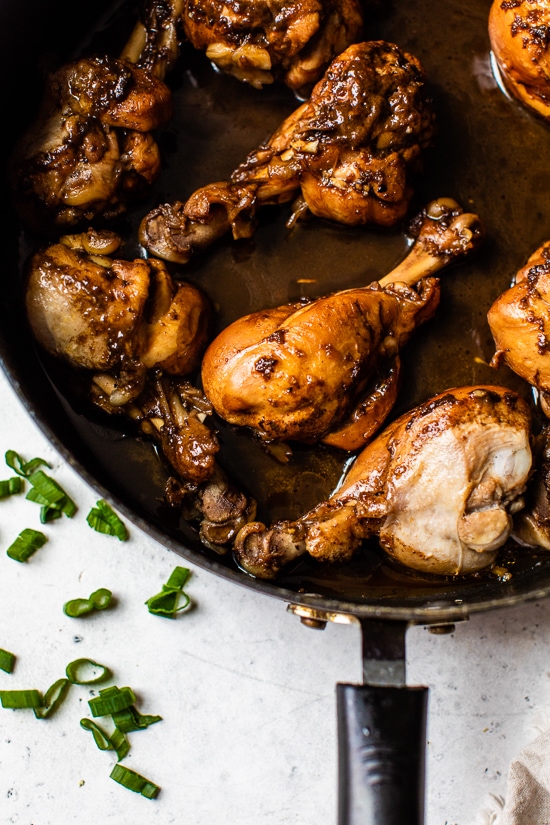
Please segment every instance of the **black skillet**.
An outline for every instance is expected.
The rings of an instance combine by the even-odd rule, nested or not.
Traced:
[[[365,685],[338,685],[340,825],[421,825],[423,818],[423,770],[427,690],[405,686],[405,631],[413,623],[444,629],[472,614],[545,597],[550,591],[550,555],[506,546],[498,562],[513,575],[505,582],[490,574],[467,580],[434,580],[392,567],[376,545],[367,545],[350,565],[334,570],[306,561],[276,583],[252,579],[235,566],[230,555],[221,557],[201,546],[193,527],[160,503],[167,473],[152,446],[125,434],[90,410],[72,379],[43,361],[30,340],[21,308],[21,267],[35,241],[20,230],[3,184],[3,280],[0,295],[0,354],[2,365],[31,416],[68,462],[97,490],[146,533],[201,568],[282,601],[310,625],[322,626],[328,619],[362,624]],[[446,2],[377,3],[378,14],[367,15],[367,38],[390,40],[421,58],[431,81],[440,131],[410,214],[434,197],[450,196],[482,217],[488,237],[479,256],[443,274],[443,299],[436,319],[422,329],[405,355],[406,380],[395,415],[449,387],[477,383],[505,383],[530,398],[529,388],[504,369],[497,374],[487,365],[494,350],[485,318],[488,307],[533,250],[550,235],[550,126],[532,117],[504,95],[491,77],[487,31],[488,0],[450,0]],[[253,241],[236,243],[225,241],[186,269],[184,276],[204,286],[217,307],[220,328],[244,312],[371,281],[385,274],[406,253],[406,224],[390,231],[342,228],[313,220],[288,231],[285,207],[265,212]],[[127,236],[127,255],[140,254],[134,236],[138,220],[158,200],[183,199],[199,185],[225,177],[297,104],[289,91],[277,86],[255,90],[214,72],[203,56],[185,50],[180,65],[170,78],[177,99],[176,117],[161,139],[166,171],[150,198],[117,227]],[[14,141],[35,115],[40,93],[42,68],[84,51],[117,53],[133,23],[132,3],[81,3],[77,20],[70,0],[48,2],[2,0],[0,7],[0,64],[3,88],[2,158],[7,159]],[[295,448],[290,465],[282,467],[256,447],[246,433],[236,433],[220,424],[223,461],[236,482],[257,497],[262,520],[296,516],[330,493],[345,469],[347,459],[326,449]]]

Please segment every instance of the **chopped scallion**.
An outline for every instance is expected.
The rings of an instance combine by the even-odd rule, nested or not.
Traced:
[[[16,476],[5,480],[0,481],[0,498],[6,498],[19,493],[23,490],[23,482],[20,476]]]
[[[96,531],[103,534],[115,536],[122,542],[128,539],[128,532],[125,525],[109,504],[103,499],[96,502],[96,507],[91,509],[87,517],[88,524]]]
[[[110,734],[105,731],[95,722],[87,718],[80,719],[80,724],[83,729],[91,731],[97,747],[101,750],[115,750],[118,762],[128,754],[130,747],[129,742],[125,734],[122,730],[117,728]]]
[[[80,658],[69,663],[66,668],[66,677],[72,684],[85,685],[97,684],[112,677],[112,671],[106,666],[86,658]]]
[[[33,708],[36,718],[43,719],[52,715],[60,705],[64,699],[70,686],[69,680],[65,678],[60,678],[50,686],[44,695],[42,706]]]
[[[14,654],[4,649],[0,649],[0,669],[7,673],[13,672],[14,667],[16,658]]]
[[[158,795],[160,788],[156,785],[139,774],[117,763],[113,768],[110,775],[112,779],[126,788],[140,794],[146,798],[153,799]]]
[[[0,702],[3,708],[16,709],[39,708],[43,706],[44,702],[43,698],[39,691],[34,689],[27,690],[4,690],[0,691]]]
[[[112,600],[112,592],[105,588],[100,588],[92,593],[88,599],[81,598],[73,599],[64,604],[63,611],[67,616],[75,618],[85,615],[95,610],[102,610],[107,608],[110,604]]]
[[[177,566],[173,571],[166,584],[162,585],[162,591],[151,597],[145,602],[150,613],[168,618],[175,618],[177,613],[185,609],[190,603],[190,598],[182,589],[190,575],[190,569]]]
[[[76,513],[77,508],[75,503],[67,494],[63,488],[52,478],[39,469],[29,475],[28,479],[33,488],[27,493],[26,498],[40,504],[42,507],[41,519],[50,521],[53,518],[58,517],[58,513],[62,513],[70,518]],[[51,515],[50,510],[54,511]]]
[[[99,717],[113,714],[126,709],[133,705],[136,699],[134,691],[129,687],[118,688],[116,685],[99,691],[99,696],[95,697],[88,702],[92,716]]]
[[[20,562],[25,562],[38,549],[46,543],[47,538],[42,532],[29,528],[25,528],[17,537],[7,550],[7,555],[11,558]]]
[[[144,729],[153,724],[162,720],[162,717],[157,715],[142,715],[133,705],[125,709],[111,714],[114,723],[117,728],[127,733]]]
[[[42,465],[50,468],[51,466],[48,462],[43,459],[37,457],[27,462],[24,462],[20,455],[16,452],[12,450],[8,450],[5,454],[5,458],[6,464],[20,476],[28,477]]]

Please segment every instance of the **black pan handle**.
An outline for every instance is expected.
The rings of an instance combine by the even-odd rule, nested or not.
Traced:
[[[424,687],[393,687],[345,684],[337,684],[339,788],[338,825],[424,825],[424,787],[428,689]]]

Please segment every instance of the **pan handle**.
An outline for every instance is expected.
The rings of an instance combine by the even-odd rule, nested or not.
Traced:
[[[428,689],[424,687],[384,687],[367,685],[337,684],[339,793],[338,825],[421,825],[424,821],[424,784]]]
[[[339,779],[339,825],[424,825],[425,754],[428,688],[406,686],[405,662],[405,638],[408,627],[407,621],[385,621],[374,618],[361,619],[363,651],[363,667],[364,685],[337,684]]]

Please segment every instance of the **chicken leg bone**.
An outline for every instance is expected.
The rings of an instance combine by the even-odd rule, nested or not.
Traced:
[[[453,200],[441,199],[430,204],[415,222],[416,239],[405,261],[382,280],[363,287],[340,291],[306,304],[293,304],[257,312],[239,319],[224,329],[207,348],[202,363],[202,380],[205,393],[220,416],[233,425],[249,427],[264,441],[297,440],[307,442],[323,441],[346,450],[357,450],[363,446],[389,412],[395,398],[399,353],[417,326],[433,316],[439,301],[439,280],[432,275],[451,262],[460,259],[479,246],[484,234],[479,216],[464,212]]]
[[[250,575],[274,579],[287,565],[306,554],[322,562],[347,562],[365,539],[377,536],[382,548],[400,564],[419,571],[448,576],[469,574],[490,567],[511,532],[513,513],[520,510],[532,466],[529,406],[515,393],[499,386],[458,387],[436,396],[393,422],[358,455],[341,487],[333,495],[296,521],[280,521],[269,527],[253,521],[239,532],[234,545],[236,560]]]

